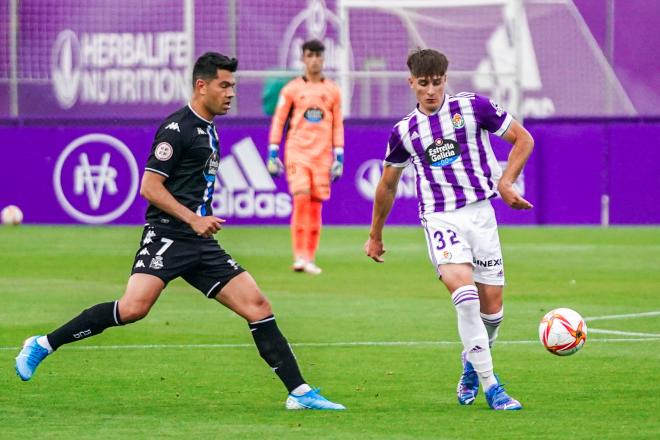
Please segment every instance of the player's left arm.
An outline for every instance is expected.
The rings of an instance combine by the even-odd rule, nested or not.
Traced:
[[[524,210],[533,208],[533,205],[519,194],[513,186],[523,169],[534,147],[534,141],[530,133],[518,122],[514,119],[501,137],[513,146],[509,154],[508,160],[508,164],[501,177],[498,184],[498,192],[505,203],[509,206],[514,209]]]
[[[342,110],[341,95],[339,88],[335,86],[335,97],[332,109],[332,137],[333,155],[334,159],[331,169],[331,174],[333,181],[339,178],[343,175],[344,155],[344,131]]]

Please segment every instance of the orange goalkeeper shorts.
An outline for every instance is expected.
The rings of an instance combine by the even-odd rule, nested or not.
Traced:
[[[312,197],[322,201],[328,200],[330,196],[330,189],[331,177],[329,167],[321,166],[312,167],[307,164],[296,162],[287,162],[286,168],[287,180],[289,187],[289,192],[294,195],[300,193],[309,193]]]

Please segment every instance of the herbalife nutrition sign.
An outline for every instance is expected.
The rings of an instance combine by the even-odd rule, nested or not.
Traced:
[[[53,89],[59,105],[66,110],[77,104],[164,104],[185,102],[189,93],[189,68],[192,57],[191,39],[184,32],[92,33],[85,32],[77,33],[67,28],[59,33],[53,45],[51,69]]]

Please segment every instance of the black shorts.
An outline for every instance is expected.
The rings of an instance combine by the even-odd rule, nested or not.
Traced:
[[[217,294],[232,278],[245,271],[242,267],[231,258],[214,238],[204,238],[194,235],[152,226],[146,226],[143,232],[139,249],[136,253],[131,274],[142,273],[153,275],[163,280],[166,285],[170,281],[180,276],[191,285],[202,292],[207,298],[214,298]]]

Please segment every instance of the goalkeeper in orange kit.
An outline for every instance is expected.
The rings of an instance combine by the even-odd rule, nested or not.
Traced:
[[[291,80],[281,91],[270,129],[267,167],[271,175],[279,177],[285,169],[290,192],[293,197],[293,211],[291,219],[291,233],[294,262],[292,267],[294,271],[318,275],[322,270],[314,263],[320,237],[322,203],[330,197],[330,183],[343,175],[344,138],[340,90],[336,84],[323,76],[324,46],[319,40],[309,40],[302,45],[302,59],[305,66],[304,75]],[[279,148],[283,131],[288,121],[288,127],[285,145],[284,164],[280,161]]]

